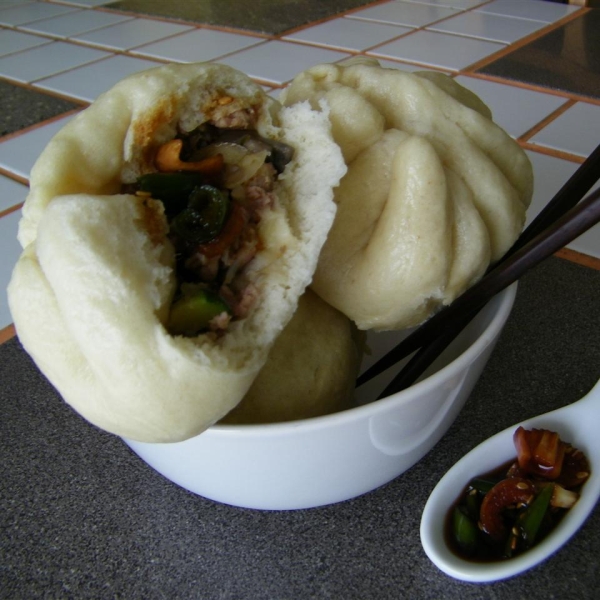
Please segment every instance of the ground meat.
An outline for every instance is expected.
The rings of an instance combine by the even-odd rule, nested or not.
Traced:
[[[220,256],[208,257],[200,252],[195,251],[185,260],[185,268],[189,271],[197,275],[202,282],[211,282],[216,279],[219,271],[220,263]]]
[[[272,208],[275,201],[275,196],[273,192],[275,180],[277,173],[274,167],[269,163],[265,163],[252,178],[247,181],[245,185],[245,202],[252,208],[255,213],[259,213],[265,208]]]
[[[215,109],[212,116],[212,124],[219,128],[238,129],[249,129],[254,128],[256,121],[256,110],[253,108],[242,108],[231,111],[231,105],[224,105]]]
[[[259,291],[253,283],[247,283],[236,293],[229,285],[223,285],[220,290],[220,294],[223,299],[231,309],[235,318],[240,319],[246,317],[259,297]]]
[[[210,331],[217,332],[224,332],[228,327],[231,320],[231,316],[227,312],[223,312],[210,320],[209,325]]]

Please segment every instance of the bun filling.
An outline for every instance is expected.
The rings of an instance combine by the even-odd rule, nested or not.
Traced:
[[[244,319],[257,301],[259,293],[246,269],[263,245],[258,225],[268,212],[279,209],[274,187],[278,177],[293,157],[293,148],[286,144],[260,136],[256,130],[256,111],[251,108],[236,108],[228,112],[222,110],[235,102],[229,96],[223,96],[215,102],[217,109],[210,120],[188,133],[182,132],[158,148],[152,161],[156,171],[141,175],[134,184],[125,184],[121,192],[162,201],[169,228],[168,238],[175,248],[177,287],[166,326],[171,334],[193,336],[207,332],[216,336],[223,335],[232,320]]]

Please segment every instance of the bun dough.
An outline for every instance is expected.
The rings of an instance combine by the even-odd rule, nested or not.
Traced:
[[[360,329],[403,329],[421,323],[443,304],[448,304],[480,278],[491,262],[496,261],[510,248],[522,229],[533,188],[532,168],[526,155],[514,140],[491,120],[491,113],[479,98],[445,75],[437,73],[410,73],[383,68],[376,61],[363,58],[346,63],[318,65],[298,75],[281,96],[287,106],[309,100],[315,107],[325,99],[330,109],[333,136],[341,148],[349,170],[334,195],[339,211],[322,252],[312,286],[320,296],[354,320]]]
[[[164,66],[131,76],[107,92],[58,133],[43,152],[32,171],[31,190],[24,206],[19,238],[24,247],[8,288],[9,304],[21,343],[71,407],[97,426],[124,437],[147,442],[175,442],[197,435],[231,410],[247,392],[266,359],[273,342],[294,313],[298,299],[309,283],[335,212],[332,190],[346,170],[339,149],[332,141],[327,112],[314,111],[305,103],[283,110],[244,75],[226,66],[197,64]],[[296,154],[276,184],[277,205],[259,225],[264,247],[251,263],[252,278],[261,298],[245,319],[233,322],[225,336],[215,339],[208,335],[189,338],[169,335],[163,325],[175,287],[173,248],[166,237],[167,225],[160,202],[119,193],[122,184],[151,169],[152,149],[173,137],[178,129],[190,131],[208,119],[217,97],[232,96],[238,104],[258,110],[258,133],[291,144]]]
[[[364,337],[347,317],[323,301],[314,293],[308,290],[300,299],[296,313],[273,345],[267,361],[244,398],[221,422],[225,424],[251,424],[281,422],[316,417],[352,408],[354,400],[353,394],[365,343]]]

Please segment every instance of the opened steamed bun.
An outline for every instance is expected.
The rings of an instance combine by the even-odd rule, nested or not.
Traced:
[[[173,442],[193,437],[220,419],[242,399],[265,362],[272,344],[295,312],[298,301],[312,277],[320,250],[336,213],[331,191],[346,170],[339,149],[332,140],[326,112],[313,111],[307,103],[283,109],[246,76],[221,64],[165,65],[130,76],[108,91],[62,129],[47,146],[31,172],[31,190],[24,207],[19,236],[24,249],[9,284],[9,303],[18,335],[25,349],[67,402],[89,421],[111,433],[146,442]],[[203,123],[235,123],[235,116],[248,117],[260,135],[292,145],[295,155],[275,183],[273,204],[257,226],[260,245],[244,274],[253,284],[258,300],[245,318],[232,321],[222,337],[202,333],[191,337],[170,334],[164,325],[175,290],[175,252],[167,233],[168,227],[161,201],[127,193],[123,185],[152,170],[156,148],[183,132],[190,132]]]
[[[526,154],[509,135],[493,122],[486,106],[474,95],[447,76],[437,73],[410,73],[380,67],[376,61],[361,59],[342,64],[322,64],[311,68],[297,76],[281,97],[287,107],[308,99],[316,108],[323,99],[328,103],[334,139],[341,148],[349,170],[334,195],[339,210],[320,257],[312,288],[324,299],[354,320],[360,329],[401,329],[419,324],[442,305],[448,304],[481,277],[491,262],[498,260],[511,246],[522,230],[533,187],[532,169]]]

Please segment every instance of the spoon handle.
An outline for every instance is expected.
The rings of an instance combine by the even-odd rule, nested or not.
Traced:
[[[583,398],[571,405],[564,408],[570,408],[573,412],[585,417],[585,420],[596,426],[600,423],[600,380],[594,385],[594,386]]]

